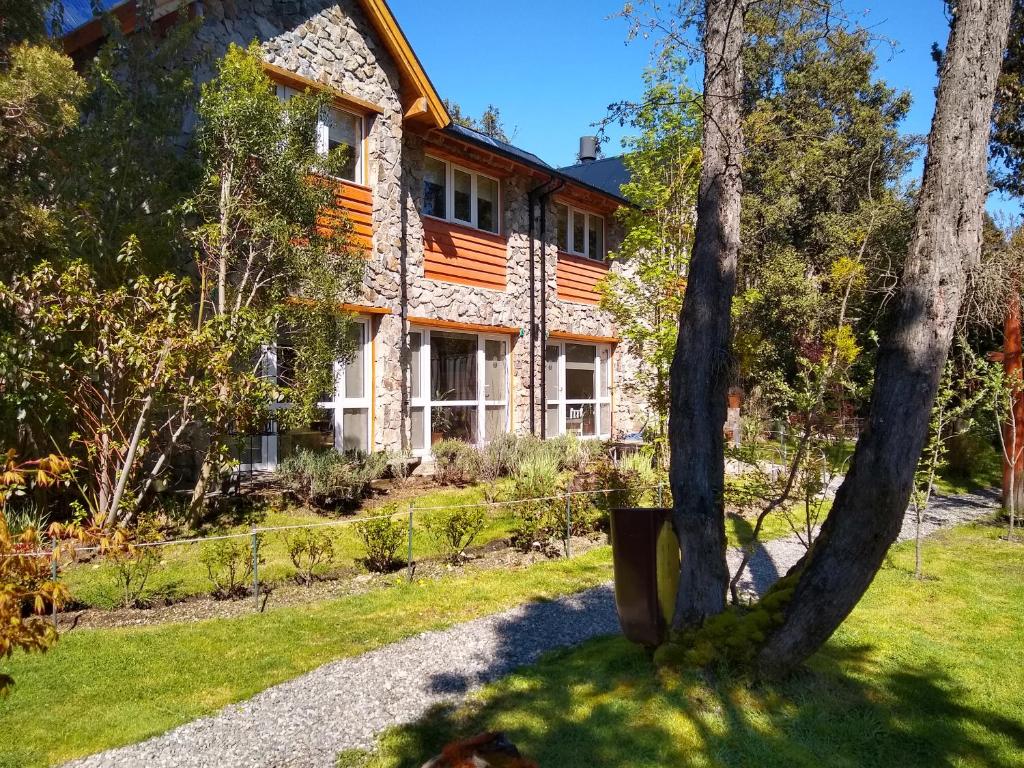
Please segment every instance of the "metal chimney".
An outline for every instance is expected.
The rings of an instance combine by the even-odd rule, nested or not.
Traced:
[[[578,158],[580,163],[586,163],[591,162],[597,159],[599,145],[597,136],[581,136],[579,144],[580,148]]]

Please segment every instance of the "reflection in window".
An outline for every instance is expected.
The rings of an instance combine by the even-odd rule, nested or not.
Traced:
[[[477,339],[475,335],[435,332],[431,336],[431,356],[430,365],[431,387],[431,398],[436,401],[455,400],[476,400],[477,396],[476,386],[477,382],[476,363]]]
[[[489,401],[500,401],[505,399],[507,375],[506,366],[506,341],[489,339],[485,343],[485,376],[484,385],[485,399]]]
[[[481,229],[492,232],[498,232],[497,219],[498,193],[498,184],[496,180],[482,176],[478,176],[477,191],[477,226]]]
[[[574,210],[572,212],[572,243],[570,247],[573,253],[585,254],[585,243],[586,221],[585,213]]]
[[[423,213],[441,218],[447,218],[446,203],[447,192],[446,179],[446,166],[444,162],[427,156],[424,163],[423,204]]]
[[[477,442],[477,431],[476,427],[477,417],[477,406],[436,406],[431,409],[431,428],[432,436],[431,443],[435,444],[444,439],[455,439],[473,443]]]
[[[588,235],[587,254],[589,258],[597,260],[603,259],[605,254],[604,247],[604,223],[602,218],[592,215],[588,217]]]
[[[472,175],[459,169],[453,169],[453,215],[455,219],[468,223],[472,223]]]
[[[607,436],[611,434],[611,404],[609,383],[611,356],[609,347],[585,343],[564,342],[548,345],[545,354],[546,377],[545,396],[545,435],[572,434],[582,437]]]
[[[569,216],[569,207],[563,204],[555,204],[556,238],[556,244],[558,249],[562,251],[569,251],[569,226],[568,222]]]

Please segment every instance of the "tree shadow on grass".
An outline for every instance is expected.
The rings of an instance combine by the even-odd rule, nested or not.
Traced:
[[[369,764],[376,767],[419,766],[450,741],[491,729],[504,730],[520,749],[545,768],[692,766],[836,766],[887,766],[940,768],[964,765],[1019,766],[1024,755],[1024,724],[1003,715],[966,705],[953,679],[941,669],[925,665],[883,666],[873,659],[870,647],[833,647],[816,657],[812,668],[780,685],[753,685],[723,677],[710,681],[693,674],[654,675],[647,654],[618,638],[606,638],[547,655],[541,662],[507,678],[460,707],[439,707],[414,724],[393,730],[381,738],[380,751]]]

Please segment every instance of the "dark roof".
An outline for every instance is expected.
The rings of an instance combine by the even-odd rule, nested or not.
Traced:
[[[555,169],[534,154],[475,130],[452,122],[445,130],[455,134],[462,138],[468,139],[478,144],[483,144],[503,154],[517,158],[529,164],[549,170]]]
[[[452,123],[443,130],[458,137],[510,158],[551,174],[564,180],[582,185],[602,194],[609,195],[624,203],[628,203],[618,187],[630,179],[621,157],[611,158],[559,169],[552,166],[534,154],[506,142],[500,141],[478,131]],[[605,164],[608,169],[599,174],[594,174],[588,168],[597,164]],[[581,173],[579,169],[588,169]]]
[[[587,185],[596,188],[616,197],[622,198],[621,186],[630,180],[630,173],[624,162],[623,156],[616,156],[582,163],[558,169],[561,173]]]
[[[94,0],[62,0],[62,15],[60,20],[61,35],[66,35],[85,25],[97,17],[94,15],[92,5]],[[107,12],[129,0],[99,0],[99,4],[103,12]],[[60,6],[56,2],[51,8],[54,15]]]

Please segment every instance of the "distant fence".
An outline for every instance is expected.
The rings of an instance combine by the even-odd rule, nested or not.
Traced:
[[[257,611],[262,610],[261,595],[266,595],[266,581],[280,581],[288,570],[287,537],[293,532],[322,529],[346,529],[364,522],[387,519],[402,519],[406,524],[406,578],[411,581],[415,573],[416,553],[428,558],[439,553],[426,538],[427,533],[422,522],[430,513],[459,509],[484,509],[491,513],[490,523],[499,519],[493,515],[521,505],[564,502],[565,526],[562,541],[566,557],[572,557],[571,543],[573,528],[574,500],[604,496],[606,501],[611,493],[642,493],[648,502],[660,507],[667,500],[665,482],[637,489],[613,488],[573,491],[550,496],[501,501],[485,501],[447,505],[417,506],[413,500],[405,507],[386,514],[361,516],[311,523],[301,523],[270,526],[253,526],[245,531],[208,536],[134,543],[133,548],[140,549],[202,548],[211,544],[232,540],[248,540],[254,606]],[[164,584],[182,584],[191,581],[191,589],[186,588],[181,598],[210,593],[210,578],[197,574],[196,562],[202,558],[187,556],[161,562]],[[354,552],[362,552],[354,534],[348,534],[347,540],[341,541],[341,557],[331,564],[344,566],[346,560],[354,566],[360,558],[352,556]],[[36,551],[11,553],[5,557],[43,557],[51,559],[53,579],[58,577],[58,541],[53,547]],[[82,555],[101,554],[100,546],[72,547],[75,561],[80,561]],[[73,570],[105,565],[102,559],[99,563],[77,562]],[[75,579],[70,579],[73,596],[81,600],[83,595],[75,593]],[[498,535],[481,541],[481,545],[503,537]],[[208,588],[201,590],[196,588],[201,584]],[[278,540],[267,540],[276,534]]]

